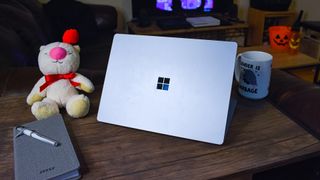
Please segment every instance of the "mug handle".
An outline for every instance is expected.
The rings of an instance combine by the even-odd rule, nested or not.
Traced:
[[[241,56],[242,54],[241,53],[237,55],[235,63],[235,78],[237,82],[239,82],[240,74],[240,66]]]

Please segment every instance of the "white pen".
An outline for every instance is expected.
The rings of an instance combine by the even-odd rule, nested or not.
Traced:
[[[21,126],[17,126],[16,128],[17,132],[18,130],[19,132],[16,137],[20,136],[22,134],[29,136],[33,138],[41,141],[52,145],[54,146],[58,146],[59,144],[60,143],[54,140],[44,136],[40,134],[33,130],[28,129],[25,127]]]

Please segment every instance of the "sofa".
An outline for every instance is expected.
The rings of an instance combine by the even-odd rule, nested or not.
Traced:
[[[53,0],[46,4],[40,4],[38,0],[2,0],[0,3],[0,58],[1,68],[14,67],[37,66],[37,58],[40,46],[57,41],[62,41],[62,35],[64,30],[68,28],[74,28],[78,29],[80,36],[79,44],[81,49],[80,53],[81,61],[80,68],[93,69],[105,69],[107,64],[108,57],[114,33],[117,26],[117,12],[114,7],[106,5],[88,5],[72,0]]]
[[[270,90],[268,98],[276,107],[289,117],[308,131],[314,136],[320,140],[320,113],[319,109],[320,105],[320,86],[307,82],[296,77],[288,73],[281,71],[273,71],[271,78]]]

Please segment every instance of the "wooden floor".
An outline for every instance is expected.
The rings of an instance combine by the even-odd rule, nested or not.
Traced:
[[[314,76],[315,70],[315,68],[311,68],[311,67],[309,68],[305,68],[293,70],[289,70],[286,72],[290,72],[289,73],[294,75],[306,81],[313,83]],[[319,59],[320,62],[320,57],[317,57],[315,54],[315,53],[307,51],[303,51],[301,52],[307,55],[316,59]],[[318,78],[319,80],[320,78],[320,74]]]
[[[303,68],[305,69],[290,70],[288,71],[289,73],[294,75],[304,80],[312,83],[313,82],[314,74],[314,70],[315,72],[314,68]],[[318,79],[320,79],[319,77]]]

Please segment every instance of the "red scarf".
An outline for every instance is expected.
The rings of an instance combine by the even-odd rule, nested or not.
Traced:
[[[59,80],[64,79],[68,79],[70,82],[72,86],[79,86],[80,84],[80,83],[72,81],[71,79],[72,79],[77,76],[76,75],[75,73],[70,73],[66,74],[57,74],[49,75],[45,75],[45,80],[46,82],[40,86],[40,92],[41,92],[50,85]]]

